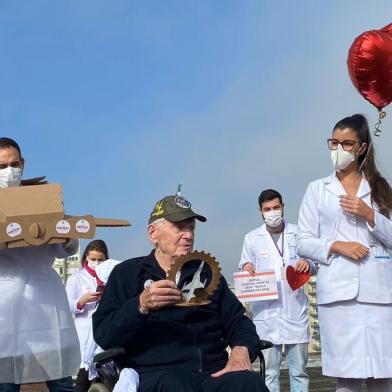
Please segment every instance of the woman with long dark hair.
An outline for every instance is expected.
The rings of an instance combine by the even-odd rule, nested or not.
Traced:
[[[369,391],[391,392],[392,364],[392,268],[392,191],[390,185],[377,169],[374,149],[367,120],[363,115],[355,114],[336,123],[328,143],[335,171],[330,176],[313,182],[308,186],[302,202],[299,218],[298,255],[318,261],[320,266],[317,281],[317,290],[323,374],[337,378],[337,392],[360,391],[362,380],[366,380]]]
[[[100,298],[101,294],[100,288],[103,284],[98,278],[96,274],[95,269],[98,265],[109,258],[108,251],[106,244],[103,240],[94,240],[89,243],[86,248],[81,259],[82,269],[74,273],[68,280],[66,284],[66,289],[71,311],[75,319],[75,324],[79,339],[82,359],[76,382],[76,392],[86,392],[89,388],[91,383],[89,380],[84,359],[90,333],[92,329],[92,315]]]

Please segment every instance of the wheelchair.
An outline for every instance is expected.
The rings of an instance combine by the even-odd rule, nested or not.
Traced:
[[[121,369],[116,360],[121,357],[121,355],[125,354],[125,349],[121,347],[115,347],[94,356],[94,361],[98,375],[98,379],[94,380],[89,389],[88,392],[111,392],[119,378],[119,376]],[[265,381],[265,362],[262,350],[270,348],[274,345],[270,342],[265,340],[260,340],[260,346],[258,355],[260,363],[260,376],[263,381]]]

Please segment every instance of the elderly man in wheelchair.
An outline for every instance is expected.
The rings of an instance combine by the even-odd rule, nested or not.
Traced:
[[[195,219],[204,223],[207,218],[194,212],[189,201],[178,194],[173,196],[168,196],[157,202],[150,216],[148,227],[148,235],[155,248],[149,255],[124,261],[113,269],[98,307],[93,317],[94,340],[105,350],[115,347],[122,347],[119,352],[115,351],[117,364],[123,369],[128,368],[136,369],[139,379],[138,392],[162,392],[166,391],[201,392],[259,392],[268,391],[260,375],[252,370],[252,363],[260,353],[260,342],[253,323],[245,315],[245,309],[232,293],[223,276],[208,305],[180,307],[174,305],[181,300],[181,293],[176,283],[167,279],[167,274],[174,261],[180,256],[193,251]],[[102,353],[101,358],[104,362],[111,353]],[[227,346],[231,347],[231,354],[227,354]]]

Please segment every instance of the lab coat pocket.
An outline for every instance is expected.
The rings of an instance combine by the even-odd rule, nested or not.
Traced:
[[[378,252],[374,251],[377,255],[372,256],[366,260],[360,270],[360,288],[358,300],[363,302],[384,303],[392,303],[392,288],[391,284],[392,278],[392,264],[387,255],[383,254],[383,252]]]
[[[296,263],[299,259],[299,257],[296,251],[296,248],[295,243],[290,243],[288,246],[289,261],[287,262],[291,265],[295,265]]]
[[[267,251],[263,251],[258,255],[256,257],[256,271],[260,271],[272,269],[274,268],[274,264],[272,262],[271,264],[271,259]]]
[[[264,301],[260,301],[252,302],[250,306],[250,310],[253,316],[253,320],[267,320],[276,316],[278,307],[279,307],[279,300],[262,300]]]
[[[304,319],[302,318],[307,317],[308,301],[307,297],[304,292],[303,287],[293,291],[290,287],[287,288],[288,298],[287,309],[287,313],[290,319],[298,321]]]
[[[375,242],[368,245],[370,245],[369,254],[371,259],[380,262],[391,262],[392,260],[392,259],[391,255],[392,251],[388,249],[380,243]]]

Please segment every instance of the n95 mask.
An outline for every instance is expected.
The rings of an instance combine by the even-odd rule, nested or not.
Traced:
[[[336,150],[331,150],[331,157],[332,163],[336,171],[338,171],[346,169],[350,164],[352,162],[355,160],[355,153],[351,151],[345,151],[339,143]]]
[[[20,185],[21,181],[22,173],[22,168],[8,167],[0,170],[0,188],[15,187]]]
[[[265,222],[267,226],[272,227],[274,228],[280,226],[283,220],[283,211],[281,210],[273,210],[262,214]]]
[[[99,265],[99,261],[91,260],[87,260],[88,266],[93,269],[94,269]]]

